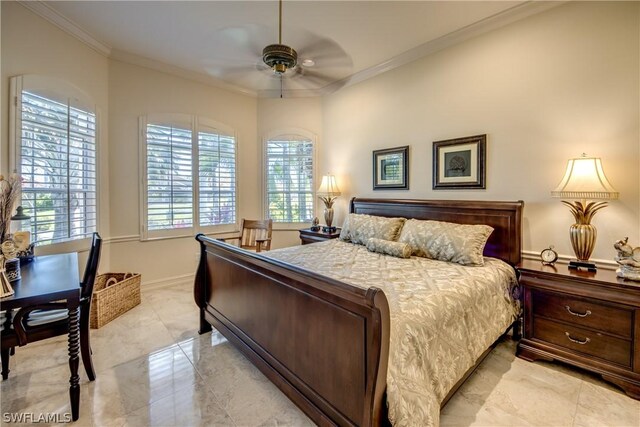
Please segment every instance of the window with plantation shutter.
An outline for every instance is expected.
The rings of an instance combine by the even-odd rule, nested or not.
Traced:
[[[18,77],[11,82],[15,98],[11,113],[17,124],[12,131],[14,168],[22,180],[21,206],[31,218],[31,240],[41,246],[89,237],[97,228],[96,123],[95,110],[80,106],[70,94],[55,94],[50,90],[41,90],[39,85],[31,85],[30,81],[41,82],[47,79],[33,79]]]
[[[179,127],[148,124],[146,131],[147,184],[147,227],[148,231],[181,228],[188,228],[193,226],[193,184],[192,161],[192,133],[190,129],[184,129]]]
[[[196,232],[232,231],[236,225],[236,141],[231,130],[210,120],[179,114],[166,115],[154,115],[141,118],[142,147],[144,192],[143,198],[142,239],[190,235]]]
[[[198,144],[199,194],[199,218],[201,226],[210,226],[220,224],[235,224],[236,220],[236,152],[235,139],[231,136],[221,134],[212,129],[198,132]]]
[[[266,197],[267,217],[275,222],[286,223],[292,223],[311,222],[314,216],[315,197],[314,174],[314,143],[311,137],[300,135],[279,135],[267,139],[265,148],[266,172]]]

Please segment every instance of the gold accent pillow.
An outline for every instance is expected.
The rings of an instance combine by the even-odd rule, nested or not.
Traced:
[[[395,241],[405,221],[405,218],[390,218],[361,214],[349,214],[343,224],[340,239],[344,241],[349,241],[356,244],[366,245],[367,241],[371,238],[377,238],[391,241]]]
[[[384,255],[388,255],[400,258],[409,258],[411,255],[411,247],[407,244],[394,241],[390,241],[376,238],[370,238],[366,244],[367,251],[379,253]]]
[[[484,265],[483,251],[487,241],[493,230],[489,225],[476,225],[458,224],[438,221],[410,219],[406,221],[397,242],[407,243],[412,249],[412,255],[456,263],[469,266],[480,266]]]

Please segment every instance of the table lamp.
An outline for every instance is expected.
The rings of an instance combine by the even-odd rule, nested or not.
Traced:
[[[558,186],[551,193],[553,197],[580,199],[573,202],[562,200],[562,203],[569,207],[575,219],[575,223],[570,228],[570,238],[577,260],[569,262],[569,269],[576,269],[583,268],[589,271],[596,271],[596,265],[589,260],[594,248],[597,235],[597,229],[589,223],[597,211],[607,206],[607,201],[594,202],[586,200],[613,200],[618,198],[619,193],[614,189],[605,176],[600,158],[583,156],[579,158],[569,159],[564,177]]]
[[[332,227],[334,212],[332,207],[335,200],[341,193],[337,185],[335,175],[329,174],[322,177],[321,185],[317,191],[317,195],[325,203],[324,215],[326,226],[322,228],[324,232],[335,232],[337,227]]]
[[[24,213],[24,210],[22,206],[18,206],[16,214],[11,217],[11,231],[13,240],[18,253],[18,257],[21,263],[26,263],[33,260],[35,243],[31,243],[31,232],[30,234],[31,227],[30,216]]]

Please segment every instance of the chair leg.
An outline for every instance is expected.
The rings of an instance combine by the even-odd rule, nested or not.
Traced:
[[[10,348],[3,348],[0,352],[1,361],[2,367],[1,375],[3,380],[6,380],[10,371],[9,368]]]
[[[80,346],[82,361],[88,377],[90,381],[95,381],[96,376],[91,356],[92,352],[90,344],[89,310],[89,306],[85,306],[81,308],[80,325]]]

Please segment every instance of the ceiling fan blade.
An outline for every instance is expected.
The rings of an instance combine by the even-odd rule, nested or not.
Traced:
[[[253,56],[262,56],[263,43],[274,38],[272,34],[273,30],[268,26],[260,24],[248,24],[244,25],[224,28],[213,32],[209,37],[212,47],[215,47],[214,53],[220,50],[229,51],[234,54],[249,54]]]
[[[315,66],[323,68],[331,68],[338,67],[351,68],[353,65],[351,58],[337,43],[330,39],[324,38],[314,38],[308,43],[299,47],[298,50],[299,58],[304,59],[311,59],[315,62]]]
[[[203,61],[203,66],[208,74],[221,78],[237,75],[239,73],[263,71],[264,67],[260,59],[246,60],[239,60],[236,58],[232,58],[228,59],[219,59],[215,60],[209,59]]]
[[[308,83],[310,84],[306,86],[312,86],[320,88],[336,81],[337,79],[319,72],[300,67],[298,67],[295,74],[292,74],[290,78],[293,79],[302,84]]]
[[[262,61],[262,42],[271,31],[267,26],[259,24],[250,24],[246,25],[229,27],[211,32],[208,36],[209,49],[202,61],[202,66],[208,73],[221,78],[232,77],[239,71],[262,71],[265,66]]]
[[[237,75],[240,73],[255,72],[255,69],[250,66],[249,64],[245,65],[241,65],[229,66],[228,64],[223,67],[218,66],[218,64],[207,64],[205,69],[209,75],[213,75],[219,77],[223,77],[229,75]]]

